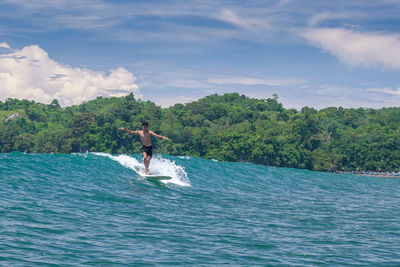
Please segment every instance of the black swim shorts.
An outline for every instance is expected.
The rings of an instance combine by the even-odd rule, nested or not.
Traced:
[[[151,146],[144,146],[143,144],[142,150],[142,154],[144,151],[147,155],[148,156],[152,156],[153,154],[153,147]]]

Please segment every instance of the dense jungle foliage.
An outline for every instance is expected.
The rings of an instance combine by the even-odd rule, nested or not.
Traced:
[[[228,161],[243,161],[267,165],[301,168],[316,170],[397,170],[400,162],[400,108],[364,109],[350,109],[331,107],[318,110],[306,106],[299,111],[292,109],[286,109],[277,100],[277,96],[266,99],[252,99],[236,93],[221,95],[211,95],[194,102],[162,108],[149,101],[136,100],[132,94],[121,98],[99,98],[80,105],[62,108],[55,99],[48,105],[26,100],[8,99],[4,102],[0,102],[0,153],[19,151],[33,153],[64,153],[94,151],[100,151],[114,154],[125,153],[141,153],[140,137],[119,130],[119,126],[134,130],[141,129],[141,121],[149,121],[151,131],[170,137],[168,141],[153,138],[156,153],[165,153],[173,155],[186,155]]]

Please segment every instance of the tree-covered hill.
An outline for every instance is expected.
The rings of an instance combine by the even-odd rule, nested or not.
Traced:
[[[164,109],[149,101],[136,100],[132,94],[121,98],[99,98],[77,106],[61,108],[56,99],[48,105],[25,100],[9,99],[0,103],[0,152],[20,151],[34,153],[65,153],[91,151],[101,151],[115,154],[120,153],[139,153],[141,149],[139,137],[129,135],[117,128],[139,129],[143,120],[148,121],[153,131],[169,137],[170,141],[152,140],[156,147],[156,153],[166,153],[174,155],[186,155],[230,161],[246,161],[260,164],[321,170],[397,170],[400,162],[400,108],[364,109],[349,109],[330,107],[318,111],[312,108],[305,107],[298,111],[294,109],[285,109],[276,97],[265,99],[253,99],[234,93],[222,95],[211,95],[194,102],[176,105]]]

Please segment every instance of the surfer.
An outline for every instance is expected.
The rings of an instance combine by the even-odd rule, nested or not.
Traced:
[[[144,161],[145,169],[145,173],[149,175],[149,169],[150,161],[152,157],[153,153],[153,149],[151,141],[151,136],[153,136],[166,140],[168,140],[168,138],[164,136],[160,135],[157,134],[152,131],[149,130],[149,123],[147,122],[143,122],[142,125],[142,130],[132,131],[122,127],[118,129],[125,131],[130,134],[135,134],[139,135],[143,146],[142,147],[142,153]]]

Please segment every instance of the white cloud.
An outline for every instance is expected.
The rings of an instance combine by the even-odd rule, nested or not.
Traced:
[[[399,35],[393,34],[363,33],[345,29],[337,28],[319,28],[317,29],[309,29],[303,32],[301,36],[307,39],[316,45],[328,51],[339,58],[344,62],[353,65],[371,66],[377,64],[381,64],[389,68],[400,69],[400,39]]]
[[[377,92],[386,94],[395,95],[400,95],[400,87],[396,90],[392,90],[391,88],[385,87],[383,88],[371,88],[367,89],[367,91],[372,92]]]
[[[240,16],[236,13],[229,9],[225,9],[217,15],[217,18],[221,20],[232,24],[237,26],[241,28],[247,29],[255,31],[258,29],[270,29],[271,27],[269,21],[268,21],[264,18],[256,17],[253,13],[253,17],[242,17]]]
[[[111,70],[107,73],[83,68],[74,68],[70,66],[61,64],[49,58],[48,53],[36,45],[32,45],[10,53],[0,55],[0,93],[2,100],[8,98],[29,99],[45,103],[49,103],[53,99],[58,99],[61,105],[66,106],[76,104],[96,98],[98,96],[122,96],[133,92],[136,97],[141,97],[138,87],[135,83],[136,79],[134,75],[126,69],[122,68]]]
[[[260,38],[261,34],[274,29],[274,21],[281,17],[281,15],[276,16],[271,9],[276,5],[271,2],[266,4],[244,4],[240,2],[224,3],[216,1],[202,1],[196,0],[188,2],[176,1],[163,1],[159,2],[145,1],[127,1],[123,3],[114,3],[109,1],[95,0],[57,0],[53,1],[47,0],[30,1],[16,0],[7,0],[9,4],[15,6],[19,12],[9,12],[4,14],[5,17],[18,20],[24,23],[29,23],[28,27],[12,27],[12,32],[53,32],[63,29],[83,30],[102,34],[113,39],[117,36],[120,40],[134,42],[142,42],[147,40],[163,41],[186,41],[207,44],[214,39],[221,40],[233,38],[256,40]],[[185,23],[186,19],[191,17],[195,20],[199,20],[199,23]],[[220,21],[235,27],[228,27],[221,23],[211,23],[214,21]],[[283,26],[279,22],[279,27]]]
[[[2,42],[1,44],[0,42],[0,48],[3,48],[10,49],[10,47],[6,42]]]

